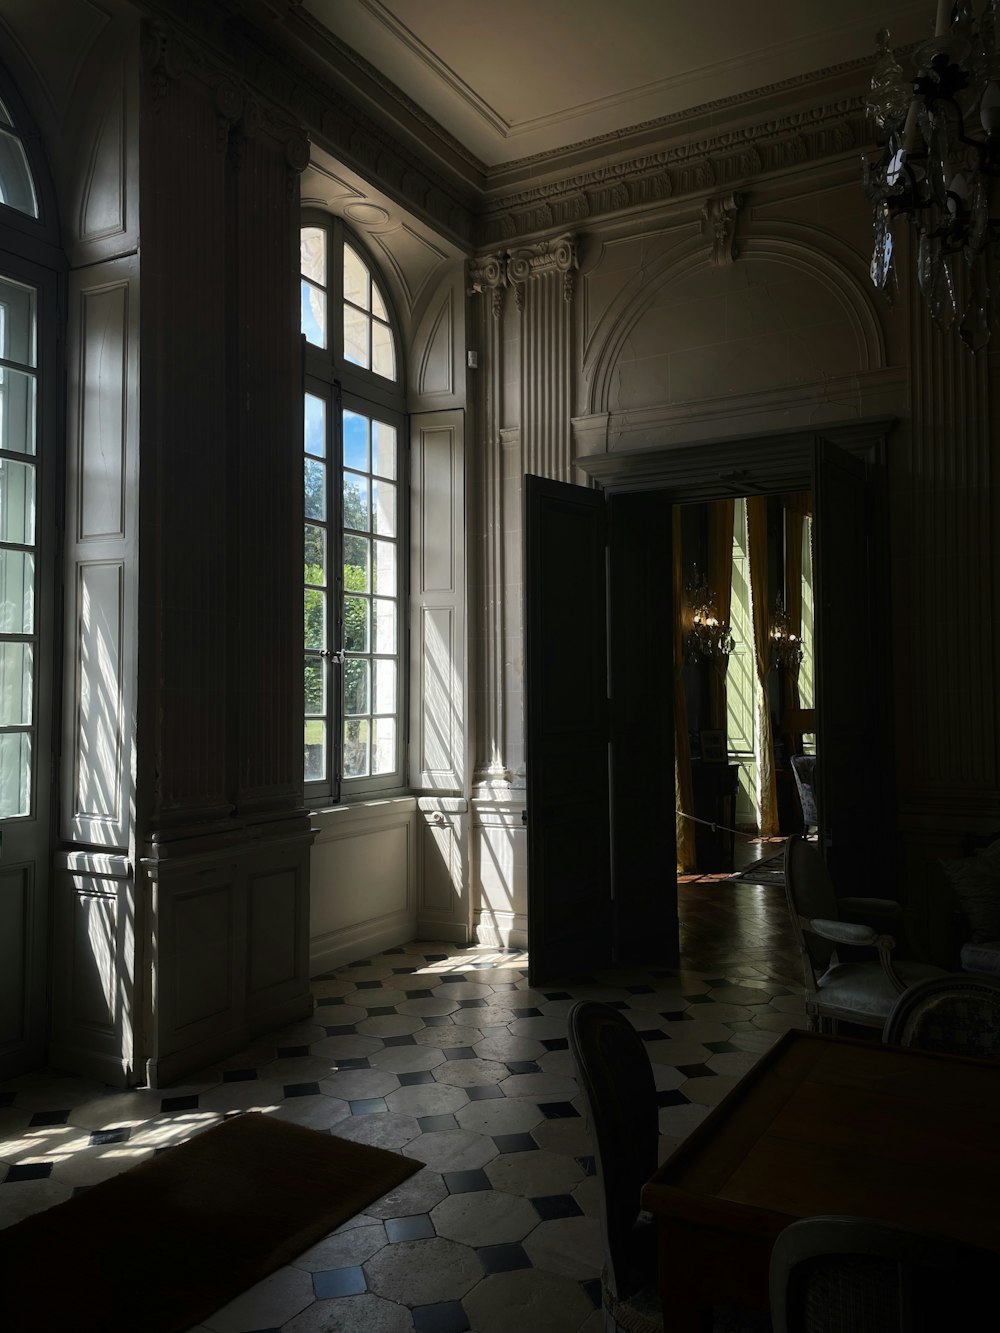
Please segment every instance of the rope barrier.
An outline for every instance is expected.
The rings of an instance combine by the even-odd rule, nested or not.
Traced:
[[[710,828],[713,833],[720,831],[728,832],[751,841],[758,841],[760,835],[733,828],[694,816],[677,808],[675,814],[681,817]]]

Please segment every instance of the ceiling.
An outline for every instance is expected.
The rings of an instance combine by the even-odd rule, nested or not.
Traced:
[[[935,19],[932,0],[845,0],[716,0],[710,5],[676,0],[475,0],[305,0],[302,7],[422,108],[489,171],[606,136],[811,72],[873,57],[876,27],[889,26],[894,45],[907,45],[930,34]]]

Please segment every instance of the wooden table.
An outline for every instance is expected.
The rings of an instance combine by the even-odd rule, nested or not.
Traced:
[[[726,1303],[766,1309],[769,1254],[779,1231],[798,1218],[822,1214],[853,1214],[901,1222],[1000,1251],[1000,1064],[932,1054],[866,1041],[795,1031],[785,1034],[657,1171],[643,1188],[642,1203],[657,1219],[659,1280],[667,1325],[673,1333],[697,1333],[705,1310]]]

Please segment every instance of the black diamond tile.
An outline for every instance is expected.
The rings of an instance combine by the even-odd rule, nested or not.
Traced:
[[[371,1067],[368,1057],[346,1057],[336,1059],[336,1068],[341,1071],[367,1068]]]
[[[34,1114],[29,1121],[28,1128],[61,1126],[66,1124],[71,1108],[63,1110],[42,1111]]]
[[[349,1100],[351,1114],[359,1116],[369,1114],[386,1112],[388,1108],[385,1099],[380,1097]]]
[[[316,999],[316,1007],[323,1006],[344,1005],[346,999],[340,995],[335,997],[321,997]]]
[[[643,1030],[639,1032],[640,1037],[646,1042],[665,1040],[669,1040],[668,1036],[659,1029],[653,1030]]]
[[[531,1017],[542,1016],[541,1012],[537,1007],[520,1008],[510,1005],[511,1011],[517,1019],[527,1018]]]
[[[466,975],[459,973],[457,974],[447,974],[442,976],[441,979],[442,984],[459,983],[465,983],[468,979]]]
[[[475,1101],[501,1098],[505,1095],[496,1085],[485,1085],[483,1086],[469,1087],[465,1089],[467,1095],[470,1101]]]
[[[428,963],[446,961],[449,955],[444,954],[425,954],[423,956]]]
[[[546,1119],[555,1119],[578,1118],[580,1113],[569,1101],[553,1101],[555,1102],[537,1103],[539,1109]]]
[[[54,1164],[50,1162],[40,1162],[36,1163],[18,1164],[10,1166],[4,1183],[14,1183],[28,1180],[45,1179],[50,1176]]]
[[[504,1153],[511,1153],[538,1150],[538,1145],[529,1133],[512,1133],[492,1136],[499,1152]]]
[[[677,1090],[665,1090],[657,1092],[657,1104],[660,1108],[678,1105],[689,1104],[689,1098]]]
[[[660,1016],[667,1021],[682,1021],[689,1016],[683,1011],[662,1011]]]
[[[367,1289],[367,1284],[362,1268],[358,1266],[342,1268],[313,1273],[313,1287],[317,1299],[327,1299],[364,1293]]]
[[[421,1133],[455,1130],[459,1127],[453,1114],[439,1114],[437,1115],[429,1115],[417,1118]]]
[[[385,1047],[413,1045],[417,1044],[412,1034],[401,1034],[403,1035],[391,1036],[383,1039]]]
[[[547,1051],[555,1051],[568,1049],[568,1039],[564,1038],[551,1038],[549,1039],[542,1039],[541,1044],[545,1047]]]
[[[695,1004],[714,1003],[708,995],[700,994],[696,995],[684,996],[689,1004]]]
[[[392,971],[394,975],[413,975],[417,970],[414,966],[409,967],[401,968],[393,968]]]
[[[309,1081],[284,1085],[283,1090],[283,1094],[285,1098],[291,1098],[310,1095],[318,1095],[321,1090],[318,1081]]]
[[[428,1214],[423,1214],[387,1220],[384,1225],[390,1243],[394,1243],[433,1237],[436,1233],[432,1222]]]
[[[552,1001],[557,1001],[568,1000],[573,998],[569,992],[563,991],[555,991],[553,992],[543,992],[547,1000]]]
[[[713,979],[705,979],[705,984],[711,987],[722,987],[737,984],[739,984],[727,978],[717,978]]]
[[[381,951],[383,956],[400,955],[406,952],[405,947],[399,946]]]
[[[470,1046],[458,1046],[460,1047],[442,1048],[443,1052],[447,1060],[465,1060],[478,1058],[474,1049]]]
[[[458,1001],[460,1008],[475,1009],[489,1007],[486,999],[461,999]]]
[[[161,1100],[161,1113],[198,1109],[199,1099],[197,1095],[185,1095],[187,1096],[166,1097]]]
[[[239,1069],[223,1071],[223,1082],[229,1082],[248,1081],[257,1079],[258,1075],[257,1070],[250,1068]]]
[[[392,1006],[379,1006],[367,1008],[368,1017],[396,1014],[396,1009]]]
[[[355,983],[357,990],[367,990],[384,989],[381,980],[368,980]]]
[[[295,1058],[309,1055],[309,1045],[298,1045],[296,1046],[278,1047],[276,1054],[278,1059]]]
[[[596,1175],[596,1159],[592,1156],[575,1157],[575,1159],[587,1177]]]
[[[602,1303],[602,1286],[600,1278],[594,1278],[581,1281],[580,1285],[590,1300],[595,1309],[601,1307]]]
[[[326,1026],[325,1031],[327,1036],[356,1035],[356,1025],[352,1024]]]
[[[130,1137],[131,1127],[115,1127],[92,1132],[90,1136],[90,1146],[94,1147],[126,1142]]]
[[[532,1061],[517,1061],[513,1062],[507,1062],[506,1066],[511,1074],[517,1074],[536,1073],[541,1072],[540,1068],[536,1062]]]
[[[16,1092],[12,1091],[6,1091],[0,1090],[0,1108],[5,1108],[12,1105],[16,1096]]]
[[[480,1247],[477,1252],[484,1270],[488,1274],[533,1267],[531,1261],[521,1245],[509,1243]]]
[[[515,983],[492,981],[490,983],[492,991],[499,993],[507,993],[518,989]]]
[[[362,959],[353,962],[348,965],[349,968],[358,968],[370,966],[372,965],[370,959]]]
[[[702,1043],[706,1048],[716,1054],[737,1052],[740,1048],[730,1041],[719,1041],[717,1042],[706,1042]]]
[[[474,1192],[491,1189],[492,1185],[486,1173],[481,1169],[475,1169],[443,1173],[443,1179],[450,1193],[457,1193]]]
[[[542,1221],[554,1220],[582,1215],[583,1211],[575,1199],[569,1194],[542,1196],[529,1199]]]
[[[634,995],[647,994],[651,994],[655,992],[655,988],[646,984],[642,984],[623,987],[627,992]]]
[[[467,1333],[470,1327],[467,1315],[460,1301],[440,1303],[412,1308],[413,1325],[415,1333]]]
[[[428,998],[432,997],[432,990],[425,988],[418,989],[405,989],[404,992],[408,999]]]
[[[332,970],[327,972],[313,976],[310,980],[314,981],[337,980],[337,970]]]
[[[625,1010],[630,1007],[626,1002],[618,1000],[614,1001],[607,1001],[609,1007],[619,1010]]]
[[[402,1086],[422,1085],[435,1082],[431,1071],[417,1071],[413,1072],[397,1074],[397,1078]]]
[[[684,1074],[686,1078],[698,1078],[708,1076],[714,1076],[714,1072],[706,1065],[702,1063],[697,1063],[688,1065],[676,1066],[678,1072]]]
[[[428,1015],[421,1018],[426,1027],[452,1026],[452,1018],[448,1015]]]

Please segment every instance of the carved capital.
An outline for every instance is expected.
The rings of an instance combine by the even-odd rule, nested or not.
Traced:
[[[142,26],[141,43],[141,56],[143,64],[148,73],[154,109],[159,107],[171,84],[178,84],[190,66],[189,54],[175,34],[162,25],[146,21]]]
[[[712,264],[723,267],[733,263],[739,253],[735,238],[737,217],[746,196],[736,192],[707,199],[702,209],[703,219],[702,232],[709,242]]]
[[[508,273],[511,283],[524,282],[551,272],[568,274],[578,269],[577,244],[575,235],[567,233],[556,238],[539,242],[533,245],[512,250],[508,254]]]
[[[506,256],[503,252],[497,252],[469,262],[469,289],[471,293],[483,294],[492,293],[492,313],[497,320],[502,313],[505,289],[508,282]]]

